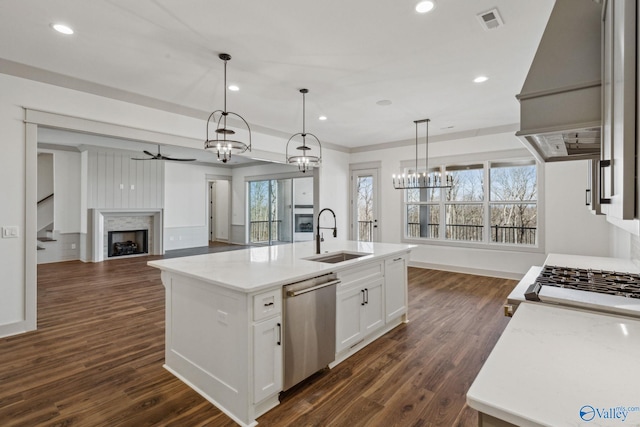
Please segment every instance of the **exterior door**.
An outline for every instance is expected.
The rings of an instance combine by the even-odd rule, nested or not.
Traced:
[[[352,223],[351,227],[352,231],[351,235],[353,240],[379,242],[379,225],[378,220],[379,204],[378,189],[379,173],[378,169],[363,169],[361,170],[353,170],[351,176],[352,194],[351,201]]]
[[[293,241],[292,206],[292,179],[253,181],[249,182],[249,219],[250,223],[249,234],[249,242],[253,244],[263,244],[270,245]]]

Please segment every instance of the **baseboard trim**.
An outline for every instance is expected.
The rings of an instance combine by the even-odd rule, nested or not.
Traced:
[[[0,338],[3,338],[15,335],[17,335],[36,330],[35,325],[32,325],[31,322],[25,321],[21,321],[17,322],[3,325],[0,325]]]
[[[489,270],[457,266],[410,261],[408,266],[418,268],[439,270],[457,273],[468,274],[491,277],[517,280],[521,280],[524,275],[523,273],[509,272],[493,270]]]

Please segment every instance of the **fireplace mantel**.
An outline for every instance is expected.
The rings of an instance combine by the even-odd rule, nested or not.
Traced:
[[[105,227],[105,218],[114,217],[124,217],[147,216],[153,217],[153,227],[149,232],[150,239],[152,243],[149,247],[149,255],[160,255],[164,254],[163,241],[163,224],[162,209],[103,209],[95,208],[90,210],[90,215],[92,227],[90,234],[92,240],[92,244],[88,246],[92,248],[92,253],[90,258],[92,262],[101,262],[105,260],[106,256],[104,252],[105,236],[106,232]]]

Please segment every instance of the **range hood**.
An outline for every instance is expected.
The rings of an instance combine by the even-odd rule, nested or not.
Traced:
[[[556,0],[554,7],[521,92],[516,98],[520,101],[521,113],[520,122],[521,130],[516,134],[539,161],[557,161],[599,158],[600,152],[601,118],[601,32],[602,6],[598,0]]]

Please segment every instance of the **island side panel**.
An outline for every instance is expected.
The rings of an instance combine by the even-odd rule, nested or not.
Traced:
[[[247,294],[236,292],[191,278],[164,271],[161,276],[166,289],[166,336],[165,367],[235,420],[244,426],[254,424],[254,419],[249,419],[249,384],[248,371],[250,351],[247,338],[249,329],[249,314],[247,308]]]

